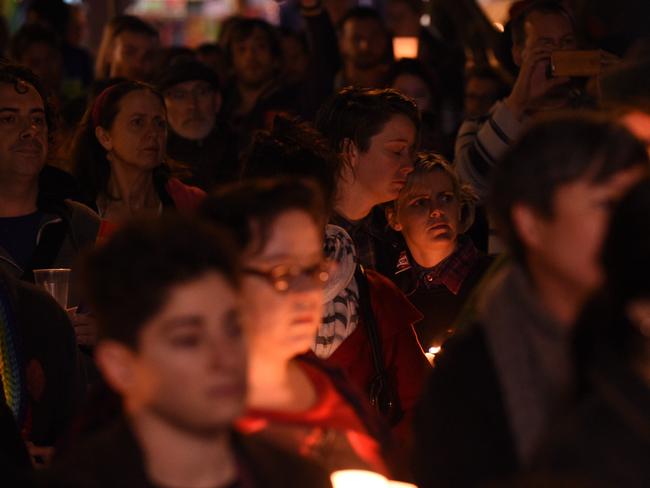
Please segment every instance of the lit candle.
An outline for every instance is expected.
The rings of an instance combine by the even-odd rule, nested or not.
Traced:
[[[418,57],[418,47],[419,41],[418,37],[393,37],[393,50],[394,58],[397,60],[404,58],[409,58],[413,59]]]
[[[388,480],[383,476],[375,472],[360,470],[341,470],[332,473],[330,477],[333,488],[388,488]]]
[[[334,472],[330,476],[333,488],[417,488],[416,485],[404,482],[396,481],[392,481],[377,473],[369,471],[348,469],[350,470],[342,470]]]
[[[425,352],[425,355],[431,364],[433,364],[434,359],[436,355],[441,349],[441,347],[436,345],[437,346],[431,346],[428,350],[428,352]]]

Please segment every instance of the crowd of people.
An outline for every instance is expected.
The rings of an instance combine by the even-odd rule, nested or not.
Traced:
[[[419,23],[424,5],[418,0],[388,0],[382,12],[363,5],[342,10],[315,0],[294,3],[296,29],[279,28],[261,19],[235,16],[221,23],[218,40],[195,48],[162,46],[157,28],[135,15],[119,15],[108,21],[96,56],[81,47],[76,7],[59,1],[32,1],[24,24],[8,39],[0,69],[0,471],[10,487],[330,487],[336,470],[366,470],[422,488],[469,486],[650,486],[650,265],[650,85],[638,81],[650,72],[649,37],[629,36],[616,57],[584,33],[571,1],[525,0],[513,4],[503,40],[511,46],[511,64],[465,59],[466,47]],[[67,304],[35,285],[35,270],[70,269]],[[597,55],[590,68],[555,72],[555,54]],[[393,37],[417,38],[418,52],[413,58],[394,59]]]

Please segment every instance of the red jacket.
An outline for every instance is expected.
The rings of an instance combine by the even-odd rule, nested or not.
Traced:
[[[410,440],[410,427],[413,409],[420,395],[431,367],[418,341],[413,327],[414,323],[422,319],[422,315],[390,280],[375,271],[366,270],[372,309],[375,316],[381,339],[385,367],[390,380],[395,387],[404,416],[397,426],[396,434],[403,440]],[[368,393],[370,384],[376,373],[373,363],[370,342],[361,316],[359,324],[353,333],[348,337],[343,342],[325,362],[331,366],[337,367],[344,371],[353,385],[363,392]]]
[[[296,363],[308,377],[318,395],[316,404],[306,411],[300,412],[289,412],[255,409],[250,409],[236,423],[237,429],[244,434],[260,436],[277,445],[310,458],[331,472],[342,469],[367,469],[388,475],[386,466],[382,458],[381,447],[371,434],[355,409],[337,389],[325,370],[317,366],[318,359],[311,365],[311,359],[302,360],[298,359]]]

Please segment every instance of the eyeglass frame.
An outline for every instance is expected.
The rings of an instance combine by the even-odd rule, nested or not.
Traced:
[[[294,280],[300,277],[308,277],[312,282],[319,283],[324,286],[331,276],[330,272],[332,265],[331,261],[325,259],[316,264],[308,267],[303,267],[295,265],[291,266],[284,264],[278,264],[265,271],[252,267],[246,266],[241,269],[243,273],[264,278],[278,293],[286,293],[296,288],[290,283]],[[292,269],[299,271],[286,273],[280,276],[274,276],[274,270],[284,267],[288,270]],[[280,283],[285,283],[284,287]],[[289,278],[286,277],[288,273]]]

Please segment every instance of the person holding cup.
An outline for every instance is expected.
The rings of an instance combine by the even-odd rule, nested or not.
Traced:
[[[45,165],[47,152],[54,128],[55,115],[40,80],[28,69],[10,64],[1,64],[0,72],[0,269],[14,277],[33,282],[33,269],[70,268],[79,253],[94,244],[100,225],[100,219],[92,210],[81,204],[62,197],[57,184],[51,177],[56,170]],[[89,317],[74,314],[74,320],[80,332],[79,343],[91,342],[92,338],[86,333],[92,329]],[[73,286],[69,299],[70,305],[77,305],[77,295]]]
[[[45,166],[49,142],[54,128],[55,116],[40,80],[28,69],[10,64],[1,64],[0,72],[0,267],[14,277],[32,281],[32,270],[42,268],[69,268],[80,251],[94,243],[100,223],[96,214],[87,207],[76,202],[62,198],[48,187],[45,180],[50,170]]]

